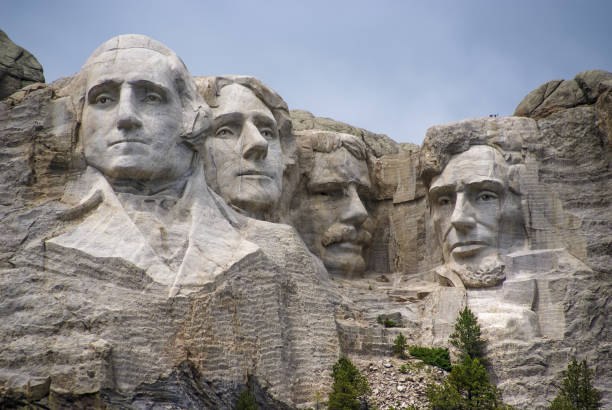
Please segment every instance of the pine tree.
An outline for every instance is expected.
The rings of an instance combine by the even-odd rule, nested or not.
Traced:
[[[450,374],[444,382],[440,386],[432,385],[428,387],[428,395],[431,409],[457,409],[461,410],[476,409],[503,409],[508,407],[503,404],[499,390],[489,382],[486,370],[477,358],[473,359],[466,355],[462,359],[460,364],[453,366]]]
[[[350,360],[344,357],[340,357],[333,367],[332,375],[334,382],[329,396],[328,409],[333,410],[358,410],[362,408],[358,398],[369,393],[370,389],[366,378],[361,375],[359,371]]]
[[[259,407],[256,403],[255,397],[249,385],[247,385],[246,389],[242,391],[238,399],[236,407],[237,410],[258,410]]]
[[[450,343],[459,350],[462,356],[466,355],[473,359],[476,358],[483,360],[483,350],[485,342],[481,337],[481,329],[474,314],[466,307],[461,311],[458,319],[455,324],[455,330],[450,336]]]
[[[429,386],[427,392],[430,408],[438,410],[452,409],[456,410],[487,409],[495,410],[512,408],[502,403],[500,391],[489,382],[484,363],[483,353],[485,341],[481,337],[481,331],[476,318],[470,310],[466,307],[460,314],[455,324],[455,331],[450,337],[450,343],[460,351],[460,360],[459,364],[452,366],[450,376],[440,385],[433,384]]]
[[[406,354],[405,351],[407,347],[406,340],[406,339],[401,332],[396,338],[394,341],[393,351],[399,358],[404,359],[406,358]]]
[[[601,405],[600,400],[601,396],[600,392],[591,385],[592,373],[584,359],[580,364],[574,359],[569,364],[566,371],[565,370],[561,389],[551,404],[550,410],[583,410],[598,409]]]

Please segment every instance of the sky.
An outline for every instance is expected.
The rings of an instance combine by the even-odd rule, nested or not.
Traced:
[[[489,0],[439,1],[286,0],[282,1],[182,0],[167,1],[109,0],[102,1],[66,0],[0,0],[0,26],[14,42],[31,52],[42,64],[47,82],[76,73],[96,47],[116,35],[130,33],[145,34],[167,45],[184,61],[192,75],[246,74],[255,76],[274,89],[284,98],[290,109],[300,109],[387,135],[397,141],[420,144],[430,126],[496,114],[502,116],[511,115],[524,96],[545,82],[556,79],[571,79],[580,71],[591,69],[612,70],[612,0],[524,0],[502,1]]]

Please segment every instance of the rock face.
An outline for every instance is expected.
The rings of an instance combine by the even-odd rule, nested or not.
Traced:
[[[486,338],[492,378],[502,390],[505,401],[520,408],[544,408],[554,396],[562,373],[571,357],[587,358],[606,407],[612,403],[610,313],[612,250],[611,164],[612,122],[611,74],[599,71],[580,73],[573,81],[548,84],[528,95],[513,117],[474,119],[430,128],[422,147],[396,143],[387,137],[300,111],[289,112],[281,97],[252,77],[192,77],[170,49],[144,36],[128,35],[111,39],[94,52],[79,75],[50,84],[34,84],[0,102],[0,346],[0,407],[97,408],[233,408],[242,390],[251,388],[261,408],[315,407],[331,388],[331,367],[340,354],[350,356],[379,388],[370,401],[383,406],[403,403],[423,408],[423,383],[444,375],[411,368],[403,375],[390,357],[393,341],[401,332],[410,344],[445,347],[458,311],[467,305],[476,313]],[[311,241],[344,246],[330,258]],[[339,229],[314,229],[314,215],[328,228],[340,224]],[[393,320],[397,327],[385,328],[377,318]]]
[[[0,30],[0,101],[22,88],[28,85],[39,82],[45,83],[42,67],[35,57],[26,50],[13,43],[4,31]]]

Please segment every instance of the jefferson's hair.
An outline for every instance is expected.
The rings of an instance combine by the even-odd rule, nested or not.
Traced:
[[[219,105],[217,101],[223,87],[233,84],[238,84],[248,89],[270,109],[277,123],[281,145],[285,159],[285,165],[291,165],[295,163],[296,157],[296,153],[295,138],[293,134],[292,123],[287,104],[275,91],[256,78],[251,76],[237,75],[230,75],[226,76],[211,76],[195,77],[197,89],[208,105],[213,108],[217,108]]]

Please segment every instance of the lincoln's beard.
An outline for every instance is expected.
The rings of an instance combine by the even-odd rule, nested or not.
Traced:
[[[482,288],[495,286],[501,283],[505,278],[505,266],[501,260],[496,255],[482,259],[477,265],[465,264],[460,264],[451,262],[448,267],[458,275],[466,288]]]

